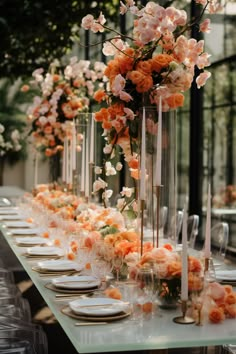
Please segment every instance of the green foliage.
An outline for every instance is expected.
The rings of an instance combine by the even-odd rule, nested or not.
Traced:
[[[120,16],[113,16],[118,12],[119,4],[119,0],[105,1],[89,1],[73,0],[69,1],[59,0],[1,0],[0,5],[0,36],[1,40],[0,47],[0,77],[11,76],[9,77],[29,76],[35,68],[40,67],[47,69],[50,62],[57,58],[59,59],[66,54],[69,54],[75,42],[79,41],[79,30],[82,17],[90,13],[97,15],[102,10],[107,18],[112,18],[113,22],[118,20]]]

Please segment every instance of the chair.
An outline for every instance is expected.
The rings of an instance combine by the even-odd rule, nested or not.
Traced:
[[[226,345],[223,345],[221,349],[221,353],[219,354],[236,354],[236,345],[230,344]]]
[[[224,261],[227,249],[228,242],[229,236],[229,228],[228,223],[224,222],[219,222],[213,226],[211,230],[211,247],[212,257],[219,260]]]
[[[167,235],[170,240],[174,241],[176,245],[177,245],[182,227],[183,217],[183,211],[178,210],[176,215],[173,215],[171,219],[169,231],[168,229],[168,235]]]
[[[199,216],[195,214],[188,216],[187,223],[187,232],[189,247],[193,249],[194,249],[196,238],[198,234],[199,229]]]

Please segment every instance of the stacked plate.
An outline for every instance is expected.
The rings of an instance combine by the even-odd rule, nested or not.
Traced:
[[[17,221],[8,221],[4,222],[4,225],[8,228],[31,228],[35,226],[31,223],[21,220]]]
[[[215,270],[216,278],[219,282],[228,283],[235,283],[236,285],[236,269],[228,270],[217,270],[217,269]]]
[[[52,258],[65,256],[64,255],[64,251],[61,249],[57,247],[51,246],[33,246],[35,247],[28,248],[26,251],[25,256],[31,258],[48,258],[52,257]]]
[[[53,260],[48,260],[37,262],[37,265],[34,267],[32,269],[40,273],[49,274],[63,274],[72,272],[81,271],[81,267],[75,262],[65,259],[51,259]]]
[[[83,320],[97,322],[106,321],[113,321],[125,318],[131,314],[130,305],[129,303],[114,299],[109,298],[95,297],[93,298],[83,298],[77,299],[71,302],[69,302],[68,306],[63,309],[62,312],[71,317]]]
[[[15,238],[15,242],[17,246],[26,247],[40,245],[46,245],[48,241],[46,238],[34,236],[32,237],[28,237],[24,236],[26,237],[17,237]]]
[[[46,287],[57,292],[65,294],[74,294],[72,295],[80,294],[91,293],[95,291],[100,287],[101,283],[98,279],[92,276],[73,275],[71,276],[63,276],[56,278],[52,279],[52,283],[46,284]]]

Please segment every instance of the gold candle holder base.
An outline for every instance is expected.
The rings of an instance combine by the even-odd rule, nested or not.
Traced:
[[[187,305],[187,301],[182,300],[181,304],[182,312],[182,316],[175,317],[173,320],[175,323],[180,324],[191,324],[195,323],[195,320],[192,318],[188,316],[186,316]]]

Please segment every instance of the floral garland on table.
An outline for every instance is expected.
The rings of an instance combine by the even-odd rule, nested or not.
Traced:
[[[203,69],[209,65],[209,54],[204,51],[204,40],[197,41],[184,35],[193,26],[199,26],[199,30],[206,33],[210,31],[210,19],[202,20],[205,11],[216,12],[220,7],[217,1],[201,0],[195,0],[202,8],[201,14],[196,18],[188,22],[186,12],[172,7],[165,8],[151,1],[147,3],[145,7],[139,8],[133,0],[126,0],[120,7],[120,13],[123,15],[130,12],[134,17],[132,34],[128,35],[123,34],[107,26],[105,16],[101,13],[96,20],[93,15],[89,14],[82,19],[82,27],[95,33],[107,31],[114,36],[105,40],[103,46],[103,54],[114,58],[108,62],[105,73],[110,83],[106,90],[101,88],[94,94],[94,98],[99,103],[106,105],[94,114],[96,121],[101,123],[106,141],[104,152],[107,156],[107,160],[112,159],[115,146],[120,146],[127,162],[133,178],[138,179],[138,156],[139,152],[137,141],[140,122],[139,109],[145,104],[144,97],[158,110],[160,95],[162,99],[162,111],[165,112],[183,106],[184,102],[183,92],[189,90],[193,81],[196,67],[201,71],[195,80],[198,88],[203,87],[211,74]]]
[[[76,57],[72,57],[68,65],[64,68],[55,62],[51,64],[49,72],[45,72],[42,68],[35,70],[32,75],[34,79],[31,83],[32,88],[36,86],[40,90],[40,95],[34,97],[33,104],[27,109],[27,118],[31,125],[31,129],[30,133],[33,138],[33,142],[37,149],[43,150],[46,156],[51,156],[62,150],[63,141],[69,129],[71,121],[81,112],[88,112],[90,107],[91,101],[95,90],[104,86],[106,79],[103,74],[105,64],[96,61],[92,67],[90,61],[80,60],[78,61]],[[24,85],[24,91],[28,90],[30,86]]]

